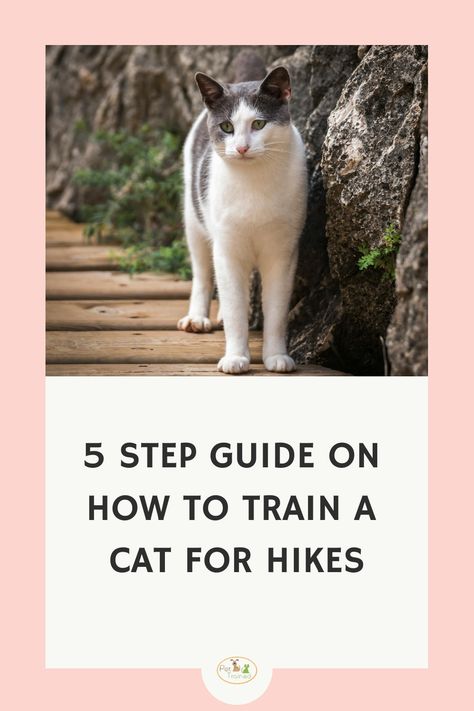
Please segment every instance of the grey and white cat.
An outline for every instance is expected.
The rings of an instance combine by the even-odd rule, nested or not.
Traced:
[[[286,326],[297,258],[299,237],[306,217],[307,177],[303,142],[290,117],[289,104],[291,93],[290,77],[286,68],[279,66],[261,80],[222,84],[204,73],[197,73],[195,77],[206,108],[196,120],[187,138],[184,149],[185,202],[184,209],[186,235],[192,260],[193,282],[188,314],[178,322],[178,329],[196,332],[210,332],[209,311],[213,288],[213,263],[217,282],[220,310],[225,332],[226,352],[217,365],[221,372],[237,374],[248,371],[250,363],[248,336],[249,282],[252,269],[258,269],[262,279],[262,296],[264,319],[263,359],[267,371],[288,372],[296,368],[286,349]]]

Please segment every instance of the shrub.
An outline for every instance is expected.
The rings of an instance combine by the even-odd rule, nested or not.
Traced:
[[[92,137],[100,146],[100,159],[94,168],[77,170],[73,179],[81,189],[83,202],[79,217],[86,223],[85,235],[100,242],[112,239],[119,242],[126,248],[125,255],[118,260],[121,268],[132,273],[149,269],[178,272],[183,278],[191,277],[186,247],[182,237],[181,210],[182,183],[180,165],[180,139],[170,132],[153,130],[145,125],[136,135],[125,131],[114,132],[98,131]]]

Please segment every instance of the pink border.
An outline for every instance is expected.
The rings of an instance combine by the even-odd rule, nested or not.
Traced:
[[[402,0],[393,5],[370,1],[329,3],[324,9],[309,1],[293,0],[281,14],[258,3],[242,0],[233,7],[203,0],[186,11],[178,2],[162,4],[137,0],[132,5],[84,0],[78,4],[47,0],[31,7],[17,3],[9,7],[9,24],[1,45],[3,73],[1,122],[4,211],[2,289],[4,293],[2,367],[7,434],[2,453],[5,487],[2,516],[2,642],[2,694],[6,710],[44,708],[53,711],[156,709],[212,709],[224,706],[209,696],[197,671],[101,670],[45,671],[43,663],[44,607],[43,576],[44,338],[43,334],[44,112],[44,45],[60,43],[202,43],[306,43],[397,42],[430,43],[430,218],[430,668],[426,670],[369,670],[275,671],[269,691],[254,704],[255,709],[363,709],[367,711],[439,708],[463,709],[469,707],[471,644],[465,631],[470,615],[472,596],[469,586],[470,557],[466,546],[472,478],[459,480],[467,469],[455,444],[469,441],[469,409],[463,411],[458,393],[465,393],[470,367],[467,323],[473,322],[459,308],[469,302],[467,288],[471,285],[472,243],[466,239],[473,217],[462,223],[461,208],[472,203],[472,161],[468,160],[473,109],[470,77],[466,75],[473,58],[466,3],[451,1],[447,13],[433,2]]]

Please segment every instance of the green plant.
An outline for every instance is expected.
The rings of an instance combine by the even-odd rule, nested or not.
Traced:
[[[156,249],[146,245],[133,245],[125,249],[125,254],[116,257],[112,251],[111,257],[115,258],[120,268],[132,274],[143,271],[153,271],[170,272],[178,274],[181,278],[186,280],[191,279],[192,274],[190,265],[188,259],[188,252],[184,241],[177,239],[167,246],[162,246]]]
[[[149,269],[154,270],[178,272],[183,278],[190,278],[190,271],[186,247],[182,237],[181,212],[181,199],[182,185],[180,165],[180,139],[170,132],[154,130],[145,125],[135,134],[124,131],[112,132],[100,131],[93,134],[93,139],[100,145],[100,160],[93,169],[76,170],[74,181],[80,187],[82,203],[80,218],[86,223],[85,235],[100,242],[113,240],[120,243],[126,248],[125,255],[117,260],[121,268],[132,273]]]
[[[371,268],[384,271],[384,278],[395,279],[396,258],[401,240],[401,235],[399,229],[392,223],[386,228],[382,238],[382,244],[378,247],[372,248],[366,244],[358,248],[362,256],[358,259],[358,266],[360,270],[365,270]]]

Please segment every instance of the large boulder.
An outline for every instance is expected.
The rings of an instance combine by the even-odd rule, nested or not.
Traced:
[[[334,347],[345,369],[358,374],[383,374],[386,331],[396,303],[394,282],[389,273],[373,268],[362,271],[357,267],[361,248],[373,249],[381,246],[385,232],[391,225],[398,230],[402,229],[418,169],[421,117],[426,89],[427,48],[416,46],[373,46],[366,53],[346,84],[334,110],[329,117],[321,164],[326,191],[326,233],[330,275],[337,283],[340,296],[340,315],[333,328]]]
[[[296,82],[292,107],[292,116],[304,139],[307,153],[309,185],[307,221],[300,241],[299,258],[289,322],[289,351],[299,363],[317,362],[339,368],[344,366],[334,346],[333,332],[340,315],[340,297],[337,281],[330,275],[325,231],[326,217],[325,194],[321,169],[321,153],[327,130],[328,117],[335,106],[345,84],[359,62],[356,46],[315,46],[307,48],[300,48],[289,60],[288,64]],[[296,63],[296,72],[292,67]]]
[[[428,261],[428,145],[427,102],[425,102],[420,134],[420,154],[419,167],[415,185],[409,203],[405,219],[400,250],[397,259],[396,284],[397,304],[387,333],[387,346],[392,375],[427,375],[428,367],[428,292],[427,283]]]

